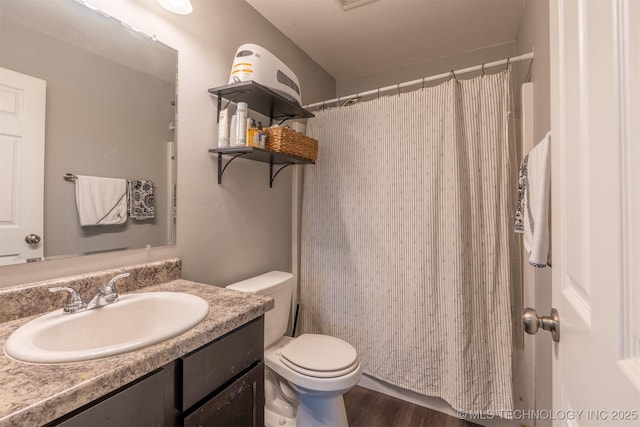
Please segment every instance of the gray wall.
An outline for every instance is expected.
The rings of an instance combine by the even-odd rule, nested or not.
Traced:
[[[1,18],[0,36],[3,41],[0,66],[45,80],[47,84],[45,146],[44,251],[46,258],[108,249],[127,248],[141,248],[147,245],[158,246],[167,244],[167,220],[168,212],[166,152],[166,141],[173,140],[174,136],[168,125],[174,121],[175,108],[171,104],[175,99],[175,87],[172,81],[168,83],[4,18]],[[103,227],[80,227],[76,210],[74,185],[63,180],[62,175],[68,173],[130,179],[149,179],[155,182],[156,218],[142,221],[129,219],[126,224]]]
[[[540,141],[550,129],[550,65],[549,4],[548,0],[527,0],[523,14],[517,39],[517,49],[520,54],[535,48],[535,58],[531,67],[531,80],[534,84],[534,141]],[[547,334],[537,334],[535,338],[536,356],[535,386],[536,390],[536,409],[543,410],[552,408],[552,341]],[[551,308],[551,268],[535,269],[533,280],[528,286],[534,286],[535,292],[535,308],[540,315],[547,315]],[[520,66],[517,72],[519,81],[523,81],[528,72],[528,67]],[[551,426],[550,420],[537,420],[537,426]]]
[[[291,220],[292,180],[290,167],[278,176],[271,190],[268,184],[269,166],[265,164],[238,159],[226,170],[221,187],[217,183],[217,160],[206,151],[214,146],[216,139],[216,100],[208,94],[207,89],[227,83],[235,51],[241,44],[252,42],[267,48],[286,63],[300,79],[304,104],[330,98],[335,95],[335,80],[243,0],[192,0],[194,11],[191,15],[181,16],[167,12],[154,1],[136,0],[117,2],[110,0],[92,0],[92,4],[146,32],[157,35],[157,39],[179,50],[178,102],[177,110],[178,192],[177,246],[133,251],[46,262],[39,266],[23,265],[4,267],[0,271],[0,285],[7,285],[153,260],[179,255],[183,260],[183,275],[187,279],[218,285],[222,285],[266,271],[276,269],[291,271]]]
[[[418,79],[447,72],[452,70],[464,68],[507,58],[516,54],[516,47],[515,42],[502,44],[460,53],[429,61],[422,62],[360,77],[342,80],[337,82],[337,96],[345,96],[394,84]],[[474,77],[472,73],[460,77],[464,79]],[[495,72],[495,68],[486,72]],[[432,82],[428,84],[436,84],[440,82]]]
[[[534,125],[536,141],[542,139],[550,128],[550,63],[549,42],[550,38],[549,31],[549,0],[526,0],[524,9],[516,41],[517,53],[521,54],[534,50],[535,58],[533,62],[523,62],[515,65],[516,81],[523,82],[529,73],[530,79],[534,84],[534,111],[535,121]],[[516,112],[519,113],[520,105],[516,103]]]

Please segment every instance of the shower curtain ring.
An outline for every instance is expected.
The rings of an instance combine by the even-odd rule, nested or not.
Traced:
[[[448,81],[452,79],[452,78],[457,81],[457,77],[455,75],[454,70],[451,70],[450,73]]]
[[[485,74],[485,63],[483,63],[482,66],[482,76],[485,76],[486,72]]]
[[[510,61],[510,57],[507,58],[507,59],[505,71],[509,69]]]
[[[381,98],[380,97],[380,88],[378,88],[377,91],[377,99]]]
[[[422,82],[422,89],[426,88],[425,87],[425,77],[423,77]]]
[[[400,86],[400,83],[397,83],[398,96],[399,95],[401,94]]]

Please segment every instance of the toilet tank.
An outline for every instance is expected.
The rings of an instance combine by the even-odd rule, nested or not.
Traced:
[[[239,291],[268,296],[274,298],[274,309],[265,313],[265,334],[264,341],[265,348],[267,348],[284,336],[287,329],[289,318],[294,281],[292,273],[277,271],[272,271],[267,273],[228,285],[226,288]]]

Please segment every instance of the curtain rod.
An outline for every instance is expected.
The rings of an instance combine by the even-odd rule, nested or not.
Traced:
[[[516,62],[533,59],[534,57],[534,51],[525,54],[479,65],[465,68],[427,77],[405,82],[346,96],[344,96],[307,105],[303,108],[313,108],[327,105],[358,98],[365,96],[377,94],[392,90],[399,90],[405,87],[412,86],[435,80],[442,79],[453,75],[455,76],[502,65],[510,64]]]

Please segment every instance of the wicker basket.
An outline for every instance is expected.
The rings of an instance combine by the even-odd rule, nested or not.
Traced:
[[[314,161],[317,159],[318,149],[318,141],[308,137],[290,129],[281,127],[264,128],[266,134],[265,149],[281,153],[295,156]]]

